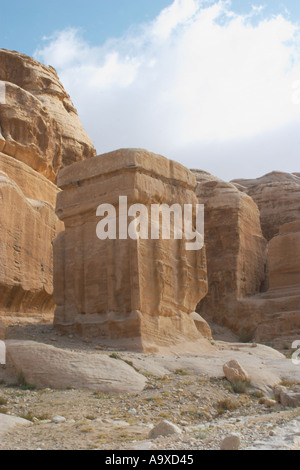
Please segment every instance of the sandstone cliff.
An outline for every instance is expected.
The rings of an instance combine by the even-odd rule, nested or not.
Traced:
[[[62,191],[58,196],[56,211],[67,229],[57,237],[54,247],[55,260],[54,279],[56,308],[55,315],[55,327],[61,331],[100,337],[102,341],[113,342],[132,349],[148,351],[186,341],[195,341],[203,337],[191,316],[197,304],[206,294],[207,290],[205,249],[193,251],[185,251],[186,239],[161,239],[137,239],[123,238],[99,240],[96,235],[97,223],[101,220],[96,216],[97,206],[109,203],[119,211],[119,196],[127,196],[129,205],[140,203],[150,210],[152,204],[159,206],[163,204],[197,204],[194,188],[196,183],[194,175],[182,166],[161,156],[137,149],[124,149],[74,164],[59,173],[58,184]]]
[[[93,144],[81,125],[79,118],[68,95],[60,82],[54,69],[43,65],[31,58],[15,52],[0,49],[0,79],[5,87],[5,100],[0,105],[0,210],[1,214],[0,227],[0,312],[5,321],[15,316],[52,315],[55,307],[53,299],[53,242],[57,235],[64,227],[55,214],[56,197],[59,190],[54,182],[59,169],[74,162],[96,155]]]
[[[261,223],[264,236],[269,240],[279,233],[279,227],[284,224],[300,219],[300,180],[299,173],[292,174],[281,172],[272,172],[260,178],[249,180],[244,179],[231,181],[242,191],[243,191],[253,198],[260,210],[261,218]]]
[[[197,180],[196,193],[199,201],[205,205],[205,242],[207,253],[208,279],[208,294],[200,303],[197,310],[204,318],[218,324],[224,325],[232,328],[230,317],[231,303],[259,292],[265,280],[266,248],[266,242],[261,231],[259,211],[254,201],[247,195],[236,189],[234,185],[225,182],[203,171],[193,170]]]
[[[88,135],[84,130],[69,96],[64,89],[54,69],[46,66],[25,55],[1,49],[0,54],[0,80],[5,83],[6,93],[6,103],[0,106],[0,151],[26,164],[52,181],[54,181],[59,169],[74,162],[96,155],[94,147]]]
[[[0,210],[1,214],[0,225],[0,248],[1,258],[0,281],[0,310],[2,314],[13,316],[23,316],[35,314],[45,314],[53,312],[54,306],[53,295],[53,263],[52,244],[62,225],[56,216],[52,205],[47,202],[26,197],[24,193],[16,183],[5,173],[0,171]],[[41,175],[32,175],[28,172],[28,182],[31,175],[37,191],[42,190],[41,185],[49,183]],[[56,196],[57,190],[53,184],[52,193],[52,200]]]
[[[300,279],[299,268],[300,264],[299,251],[300,213],[300,181],[297,174],[290,175],[284,173],[274,172],[256,180],[240,180],[234,184],[227,183],[202,171],[194,171],[198,182],[196,191],[199,201],[205,204],[205,232],[207,251],[208,279],[208,296],[199,303],[197,310],[206,320],[227,327],[243,340],[271,341],[279,347],[292,343],[295,339],[300,338]],[[265,233],[270,239],[268,245],[262,236],[260,220]],[[281,221],[290,221],[281,226]],[[259,210],[254,201],[259,205]]]
[[[211,339],[210,328],[194,311],[198,302],[197,312],[207,320],[227,327],[242,338],[279,343],[300,338],[300,173],[273,172],[256,179],[241,179],[227,183],[203,171],[190,171],[180,165],[145,151],[128,149],[97,157],[92,143],[82,126],[77,113],[54,69],[16,52],[0,50],[0,80],[5,86],[5,103],[0,103],[0,314],[8,316],[54,315],[52,243],[55,243],[55,297],[57,305],[55,324],[59,330],[100,335],[110,339],[137,341],[141,349],[153,350],[158,346],[205,337]],[[187,253],[177,239],[167,244],[165,240],[122,240],[98,244],[95,235],[95,205],[102,201],[110,202],[117,208],[117,197],[123,192],[133,203],[141,202],[148,207],[153,203],[186,203],[198,201],[205,204],[205,248],[196,253]],[[54,212],[58,194],[57,212],[61,222]]]

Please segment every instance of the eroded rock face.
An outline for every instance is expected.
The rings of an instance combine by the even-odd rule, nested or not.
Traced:
[[[257,307],[257,311],[261,312],[262,319],[255,332],[255,338],[258,340],[275,340],[285,344],[291,347],[292,342],[300,338],[300,220],[280,226],[279,234],[270,241],[268,248],[269,284],[269,289],[256,300]]]
[[[15,52],[0,49],[0,80],[5,87],[5,100],[0,103],[0,203],[1,207],[0,234],[1,253],[0,276],[0,310],[6,321],[15,315],[22,316],[53,314],[54,310],[53,291],[53,256],[52,243],[57,234],[64,228],[55,214],[56,197],[59,190],[54,182],[59,169],[74,162],[96,155],[93,144],[84,130],[70,99],[59,80],[54,69],[43,65],[31,58]]]
[[[266,248],[266,241],[262,234],[260,224],[260,216],[257,206],[249,196],[239,191],[234,185],[225,182],[205,172],[193,170],[197,180],[196,194],[200,203],[205,204],[205,242],[207,254],[208,278],[208,293],[198,306],[197,311],[207,320],[232,328],[232,324],[236,321],[232,318],[232,303],[236,303],[240,299],[259,293],[265,278]]]
[[[76,111],[68,95],[60,82],[55,70],[51,67],[47,67],[29,57],[19,53],[1,49],[0,54],[0,80],[5,83],[6,91],[6,103],[0,105],[0,151],[24,163],[53,181],[61,168],[77,161],[88,158],[96,154],[94,147],[89,137],[83,128]]]
[[[55,209],[57,193],[60,191],[57,186],[42,175],[27,165],[11,157],[0,152],[0,171],[6,174],[9,178],[13,180],[20,189],[26,198],[32,199],[38,201],[43,201],[48,203]]]
[[[53,206],[48,202],[33,198],[42,192],[45,184],[45,194],[51,202],[55,201],[58,189],[45,178],[27,167],[22,180],[22,164],[12,159],[9,163],[13,164],[13,169],[21,180],[21,187],[4,172],[0,170],[0,248],[1,258],[0,281],[0,309],[2,317],[6,316],[53,313],[54,309],[53,292],[53,274],[52,269],[53,263],[52,242],[63,226],[55,214]]]
[[[197,310],[206,320],[226,327],[239,336],[241,341],[266,341],[282,348],[300,337],[300,279],[299,268],[300,264],[299,249],[300,214],[299,210],[300,196],[299,176],[275,172],[257,180],[240,180],[234,184],[226,183],[204,172],[194,171],[198,182],[196,191],[199,201],[205,204],[205,232],[207,252],[208,278],[208,295],[198,305]],[[267,237],[277,234],[267,243],[263,237],[260,226],[260,219]],[[295,220],[281,226],[280,220]],[[254,201],[256,201],[261,210],[259,211]]]
[[[291,347],[292,343],[300,338],[300,287],[299,264],[299,247],[300,237],[299,222],[293,222],[280,227],[280,233],[268,243],[268,281],[269,287],[265,292],[230,303],[228,307],[228,315],[226,320],[232,330],[236,332],[246,340],[254,340],[260,342],[267,342],[280,349]]]
[[[261,214],[261,223],[263,234],[268,241],[279,233],[279,227],[284,224],[300,219],[300,173],[291,174],[282,172],[272,172],[260,178],[250,180],[244,179],[236,180],[232,181],[239,189],[251,196],[258,206]]]
[[[194,191],[195,177],[189,170],[174,162],[142,150],[127,149],[114,152],[74,164],[62,170],[58,177],[58,184],[62,191],[58,196],[56,212],[67,228],[55,241],[54,292],[57,305],[55,316],[55,327],[61,331],[97,336],[103,340],[116,341],[126,347],[148,351],[156,350],[160,346],[166,346],[182,341],[195,341],[201,336],[190,314],[207,291],[205,250],[189,251],[185,249],[186,240],[138,239],[98,240],[95,230],[100,219],[96,215],[97,206],[104,203],[111,203],[118,212],[119,196],[127,196],[129,205],[140,202],[150,209],[151,204],[198,204]]]
[[[279,230],[279,234],[271,240],[268,247],[269,261],[268,265],[269,277],[269,285],[270,289],[277,288],[294,287],[299,287],[299,293],[300,291],[300,217],[299,220],[285,225],[281,226]]]

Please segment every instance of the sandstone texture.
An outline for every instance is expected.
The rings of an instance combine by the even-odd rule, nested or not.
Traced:
[[[185,247],[186,239],[162,239],[161,234],[159,239],[112,239],[99,240],[95,232],[100,219],[96,215],[97,207],[104,203],[112,204],[118,214],[119,196],[127,196],[128,208],[131,204],[142,203],[150,211],[151,204],[191,204],[195,206],[198,202],[194,192],[195,176],[180,164],[138,148],[117,151],[74,164],[62,170],[58,176],[58,186],[62,189],[57,198],[56,214],[65,224],[65,230],[55,240],[54,293],[57,306],[55,313],[55,327],[61,331],[100,337],[104,340],[119,341],[126,347],[149,351],[183,341],[195,341],[202,337],[189,313],[195,312],[196,305],[207,293],[206,263],[205,250],[188,251]]]
[[[9,160],[13,168],[12,177],[16,171],[16,179],[24,190],[25,194],[17,183],[5,172],[0,170],[0,210],[1,214],[0,225],[0,248],[1,256],[0,279],[0,310],[4,321],[4,316],[54,313],[53,290],[53,259],[52,244],[58,232],[62,229],[63,225],[56,216],[52,204],[55,200],[58,189],[45,178],[27,167],[24,173],[24,178],[22,182],[23,165],[9,157],[5,157],[0,164],[1,169],[9,170],[8,166],[2,163]],[[42,195],[44,185],[45,187],[45,196],[51,203],[44,200],[37,200],[36,197]]]
[[[223,365],[223,371],[227,380],[230,382],[240,381],[241,382],[249,382],[250,379],[248,374],[245,370],[240,364],[237,360],[231,360]]]
[[[4,154],[0,151],[0,171],[6,174],[20,189],[26,198],[38,201],[42,201],[50,204],[55,209],[57,193],[60,191],[55,184],[50,181],[45,177],[27,165],[10,156]]]
[[[268,251],[269,261],[268,265],[269,279],[269,289],[294,287],[298,286],[300,292],[300,217],[299,220],[285,225],[281,226],[279,230],[279,234],[271,240],[268,246]]]
[[[260,210],[262,231],[266,239],[270,240],[279,233],[279,227],[284,224],[300,219],[300,180],[299,173],[292,174],[274,171],[260,178],[249,180],[245,179],[235,180],[231,181],[242,191],[243,191],[253,198]]]
[[[247,195],[241,192],[233,185],[225,182],[203,171],[193,171],[197,179],[196,194],[200,203],[205,204],[205,243],[207,255],[208,288],[208,294],[199,304],[197,310],[204,319],[226,326],[233,330],[238,331],[238,325],[236,325],[236,315],[232,315],[232,307],[241,299],[257,294],[265,280],[266,248],[266,242],[261,231],[259,210],[253,200]]]
[[[33,423],[25,419],[18,417],[0,413],[0,438],[6,433],[10,431],[15,429],[20,426],[29,426]]]
[[[57,389],[64,389],[68,388],[85,389],[105,393],[117,394],[124,393],[137,393],[144,389],[146,378],[142,375],[136,372],[131,366],[120,360],[111,358],[104,354],[89,354],[65,350],[33,341],[7,340],[6,343],[7,354],[6,375],[17,378],[21,374],[26,382],[40,388],[46,388],[51,387]]]
[[[239,308],[239,314],[245,318],[250,315],[253,319],[253,323],[252,327],[255,341],[269,341],[284,347],[291,346],[294,341],[300,338],[300,275],[299,271],[300,249],[300,222],[295,221],[282,226],[279,230],[279,234],[272,239],[268,245],[268,287],[267,291],[253,297],[251,297],[240,303]],[[251,328],[250,324],[244,328]]]
[[[261,231],[258,208],[251,198],[237,190],[232,184],[223,181],[205,172],[194,171],[197,181],[196,194],[200,202],[205,205],[205,242],[207,253],[208,274],[209,282],[209,292],[202,304],[203,309],[214,311],[214,303],[231,299],[237,299],[249,296],[259,292],[265,277],[266,243]]]
[[[240,337],[241,341],[258,341],[271,342],[280,348],[290,346],[300,335],[299,229],[300,217],[300,196],[297,175],[290,175],[282,173],[273,173],[257,180],[237,181],[234,186],[202,171],[195,171],[197,182],[196,193],[200,202],[205,203],[205,241],[207,252],[208,280],[208,295],[198,305],[197,310],[203,318],[211,323],[228,328]],[[272,237],[268,244],[262,235],[261,224],[267,238]],[[280,220],[293,220],[281,225]],[[254,196],[260,193],[261,199]]]
[[[0,151],[24,163],[53,181],[61,168],[75,162],[96,155],[94,147],[89,137],[83,128],[76,111],[68,95],[60,82],[55,70],[42,64],[27,56],[16,52],[0,49],[0,80],[5,83],[6,93],[6,103],[0,105]]]
[[[5,88],[5,102],[0,104],[0,247],[1,256],[0,267],[0,311],[4,324],[16,317],[21,317],[53,315],[55,305],[53,299],[53,253],[52,244],[57,235],[64,227],[55,214],[56,197],[59,191],[54,182],[59,169],[69,164],[95,155],[94,147],[82,126],[70,99],[59,80],[54,69],[41,64],[31,58],[13,51],[0,50],[0,79]]]
[[[192,312],[190,315],[190,316],[193,320],[198,330],[204,338],[209,339],[207,340],[212,340],[213,338],[211,329],[208,323],[196,312]]]

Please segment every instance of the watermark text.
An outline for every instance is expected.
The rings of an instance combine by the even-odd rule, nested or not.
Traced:
[[[149,239],[154,240],[162,239],[167,240],[173,239],[177,240],[186,239],[185,249],[189,251],[199,250],[203,248],[204,244],[204,204],[174,204],[170,206],[166,204],[151,204],[150,208],[142,204],[135,204],[128,206],[127,196],[120,196],[119,200],[118,217],[116,208],[111,204],[103,204],[99,205],[96,212],[96,216],[102,218],[97,225],[96,230],[97,237],[101,240],[111,239],[113,240],[118,239],[123,240],[129,238],[136,240],[140,239],[145,240]]]

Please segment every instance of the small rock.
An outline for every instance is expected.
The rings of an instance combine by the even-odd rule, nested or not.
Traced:
[[[300,393],[290,392],[281,392],[280,397],[280,401],[283,406],[291,408],[296,408],[300,407]]]
[[[182,432],[180,428],[174,424],[166,420],[163,420],[150,431],[149,435],[149,439],[155,439],[158,437],[162,436],[166,436],[174,434],[182,434]]]
[[[113,421],[111,419],[107,418],[101,419],[102,418],[97,418],[96,420],[97,422],[101,422],[105,424],[111,424]]]
[[[240,364],[237,360],[233,360],[223,365],[223,371],[228,381],[231,382],[237,381],[248,382],[250,379],[248,374]]]
[[[220,450],[225,450],[234,451],[239,450],[241,444],[240,437],[236,435],[232,434],[232,435],[226,437],[222,442],[220,446]]]
[[[277,401],[275,400],[270,399],[265,397],[264,397],[259,400],[259,404],[262,404],[266,406],[271,408],[272,407],[276,405],[277,405]]]
[[[59,424],[65,423],[66,422],[66,418],[62,416],[54,416],[56,417],[52,418],[52,423]]]
[[[277,402],[280,403],[281,399],[279,398],[281,398],[281,394],[282,392],[286,392],[287,391],[286,387],[280,385],[276,385],[278,386],[274,387],[274,395]]]
[[[188,421],[184,420],[181,420],[180,423],[181,426],[188,426],[189,425]]]

